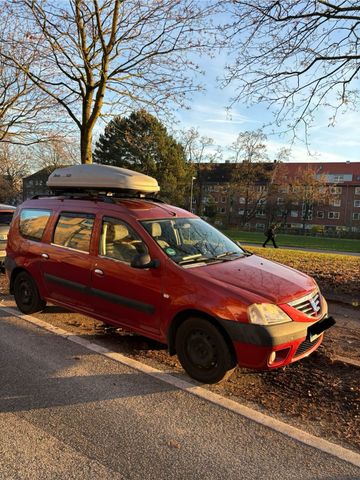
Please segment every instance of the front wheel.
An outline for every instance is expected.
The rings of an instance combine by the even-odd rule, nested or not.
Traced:
[[[21,312],[27,314],[31,314],[42,310],[46,307],[46,302],[41,298],[36,284],[31,275],[26,272],[20,272],[16,277],[14,283],[14,295],[17,306]]]
[[[202,383],[216,383],[227,378],[231,375],[236,364],[235,359],[221,332],[209,320],[194,317],[186,319],[180,326],[177,332],[175,342],[177,354],[181,364],[186,372],[193,378]]]

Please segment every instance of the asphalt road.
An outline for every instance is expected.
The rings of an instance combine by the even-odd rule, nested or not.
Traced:
[[[360,468],[296,441],[241,416],[95,353],[15,317],[0,312],[0,480],[33,479],[82,479],[228,479],[265,480],[307,479],[340,480],[360,479]]]

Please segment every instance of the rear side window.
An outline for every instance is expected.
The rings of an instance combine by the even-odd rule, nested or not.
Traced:
[[[91,236],[93,228],[95,216],[90,214],[64,212],[60,214],[54,233],[53,243],[57,245],[63,246],[86,252],[89,252]]]
[[[14,212],[10,211],[12,212],[0,212],[0,225],[10,225],[13,215]]]
[[[40,241],[41,239],[51,213],[51,210],[27,209],[23,209],[20,214],[20,233],[23,237],[31,240]]]

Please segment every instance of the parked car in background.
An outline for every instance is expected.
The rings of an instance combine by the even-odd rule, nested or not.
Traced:
[[[7,238],[10,225],[13,215],[16,209],[17,208],[9,205],[0,204],[0,267],[1,273],[4,269],[4,261],[6,254],[6,250]]]
[[[153,194],[159,190],[156,180],[129,170],[92,164],[55,170],[47,183],[55,192],[55,196],[30,199],[18,207],[10,228],[5,265],[17,306],[23,313],[30,314],[43,309],[47,301],[94,317],[106,323],[132,331],[168,345],[170,354],[176,354],[187,373],[200,382],[214,383],[226,378],[236,365],[257,369],[278,368],[305,357],[317,349],[322,341],[324,331],[336,322],[328,315],[327,304],[316,283],[311,277],[293,269],[251,254],[210,225],[192,213],[160,201]]]

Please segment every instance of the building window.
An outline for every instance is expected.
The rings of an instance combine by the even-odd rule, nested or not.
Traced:
[[[256,210],[256,217],[262,217],[266,216],[266,213],[264,208],[260,208]]]
[[[331,194],[335,194],[338,195],[342,193],[342,188],[341,186],[337,186],[335,187],[330,187],[330,192]]]
[[[340,207],[341,205],[341,200],[339,199],[330,199],[329,201],[329,205],[337,207]]]
[[[283,205],[285,202],[284,198],[279,197],[278,199],[277,197],[277,204],[279,205]]]
[[[360,187],[355,187],[355,195],[360,195]]]
[[[340,218],[340,214],[339,212],[335,212],[332,211],[328,212],[328,219],[338,219]]]
[[[224,207],[218,207],[218,212],[224,214],[222,213],[226,213],[226,208]]]
[[[239,204],[245,204],[245,197],[239,197]]]
[[[298,213],[298,211],[296,210],[291,210],[290,215],[291,217],[295,218],[299,216]]]
[[[317,211],[317,218],[323,219],[324,217],[324,211]]]
[[[226,198],[227,197],[223,196],[221,198],[221,203],[226,203]]]
[[[334,183],[337,183],[344,182],[344,175],[335,175],[334,178]]]
[[[353,217],[352,215],[353,220],[360,220],[360,213],[353,213]]]
[[[244,209],[240,209],[238,212],[239,215],[244,215],[245,211]]]
[[[358,207],[356,208],[360,207],[360,200],[355,200],[354,203],[354,207]]]
[[[265,228],[265,224],[263,223],[256,223],[256,229],[259,230],[263,231]]]

